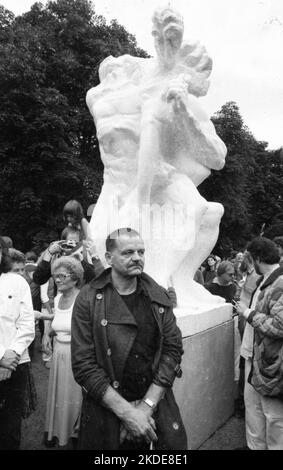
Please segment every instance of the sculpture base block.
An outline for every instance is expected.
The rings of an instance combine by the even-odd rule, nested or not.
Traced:
[[[206,330],[223,323],[231,319],[232,317],[232,308],[231,304],[224,303],[223,305],[216,306],[209,310],[205,310],[197,313],[191,313],[186,309],[174,309],[174,313],[177,319],[177,323],[182,333],[183,338],[199,333]]]
[[[174,385],[174,393],[179,406],[188,437],[188,449],[196,449],[206,440],[222,425],[228,420],[234,410],[234,320],[228,320],[210,328],[187,337],[183,337],[184,354],[182,364],[183,375],[181,379],[176,379]],[[186,336],[189,331],[193,331],[193,318],[182,324],[186,326]],[[207,313],[218,316],[214,309],[213,310]],[[231,305],[225,304],[229,307],[231,318],[232,309]],[[196,332],[201,323],[201,319],[195,329]],[[218,319],[223,315],[219,313]]]

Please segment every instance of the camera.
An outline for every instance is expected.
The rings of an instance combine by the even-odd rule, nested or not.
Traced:
[[[65,250],[69,250],[75,248],[77,246],[77,242],[73,241],[74,240],[66,241],[64,240],[60,242],[59,243],[63,251]]]
[[[59,242],[59,244],[61,248],[61,254],[64,255],[70,255],[77,251],[82,245],[82,242],[76,242],[75,240],[71,240],[67,241],[65,240],[63,240]]]

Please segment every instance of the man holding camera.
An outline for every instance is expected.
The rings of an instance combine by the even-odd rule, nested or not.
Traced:
[[[42,260],[38,265],[33,277],[34,282],[40,285],[45,284],[51,276],[51,265],[54,260],[61,256],[74,256],[80,259],[84,272],[84,278],[85,284],[89,282],[99,273],[104,269],[96,253],[95,245],[89,241],[85,241],[81,242],[79,229],[77,230],[70,228],[66,228],[63,233],[64,240],[52,242],[45,252]],[[83,255],[83,248],[85,248],[91,259],[92,263],[91,265]]]

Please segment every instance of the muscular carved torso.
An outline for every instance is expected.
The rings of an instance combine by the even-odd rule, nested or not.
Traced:
[[[119,193],[124,195],[130,191],[134,187],[136,180],[137,168],[138,162],[137,157],[140,133],[140,104],[139,93],[137,87],[127,81],[121,84],[118,90],[116,84],[101,85],[88,91],[87,102],[95,121],[100,147],[101,158],[104,165],[104,182],[115,186]]]

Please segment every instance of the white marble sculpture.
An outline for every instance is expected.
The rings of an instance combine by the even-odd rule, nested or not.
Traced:
[[[99,254],[104,259],[105,239],[109,232],[123,226],[129,226],[138,230],[144,238],[146,247],[146,272],[165,287],[172,285],[176,288],[178,303],[177,313],[197,313],[223,303],[223,299],[212,295],[193,280],[194,273],[213,248],[217,240],[223,208],[220,204],[206,201],[198,192],[197,187],[213,170],[221,170],[225,164],[226,147],[216,133],[212,122],[201,108],[197,97],[206,95],[209,85],[208,79],[212,68],[212,62],[205,49],[199,42],[183,42],[183,19],[176,11],[167,7],[155,11],[153,18],[153,34],[157,58],[141,58],[124,55],[117,58],[110,56],[103,61],[99,70],[101,84],[88,91],[86,100],[96,126],[102,160],[104,164],[104,183],[90,222],[92,235],[96,242]]]

